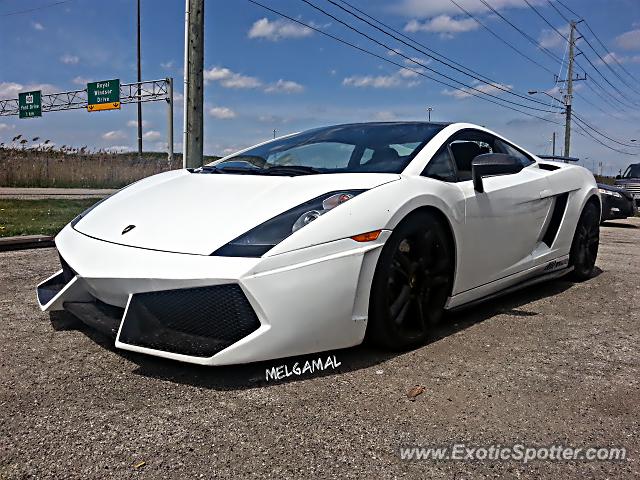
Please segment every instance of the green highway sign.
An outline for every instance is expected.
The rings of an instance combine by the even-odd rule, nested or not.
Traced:
[[[33,91],[27,92],[19,93],[19,118],[27,118],[40,117],[42,116],[41,91]]]
[[[87,92],[88,102],[87,109],[89,112],[106,110],[120,109],[120,80],[118,79],[87,83]]]

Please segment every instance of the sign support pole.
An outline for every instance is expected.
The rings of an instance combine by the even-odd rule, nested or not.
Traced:
[[[174,156],[174,111],[173,78],[171,77],[166,79],[168,87],[168,96],[167,100],[168,106],[168,162],[170,166],[173,162]]]

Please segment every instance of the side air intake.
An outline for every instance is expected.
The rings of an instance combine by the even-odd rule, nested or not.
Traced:
[[[555,200],[550,221],[541,241],[549,247],[551,247],[556,238],[558,232],[563,218],[565,214],[568,200],[568,193],[564,193],[555,197]]]

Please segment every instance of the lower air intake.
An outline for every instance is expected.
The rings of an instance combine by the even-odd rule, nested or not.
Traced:
[[[258,329],[260,325],[259,320],[239,285],[235,284],[226,284],[214,286],[153,292],[136,294],[132,297],[120,332],[119,341],[127,344],[191,356],[209,357],[224,349]]]

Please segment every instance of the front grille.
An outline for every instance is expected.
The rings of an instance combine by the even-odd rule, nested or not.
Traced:
[[[616,185],[619,187],[623,188],[629,192],[633,194],[640,194],[640,183],[624,183],[626,184]]]
[[[239,285],[235,284],[227,284],[214,286],[153,292],[136,294],[132,297],[121,329],[119,341],[127,344],[187,355],[203,357],[209,357],[238,341],[259,328],[260,324],[255,313]]]

